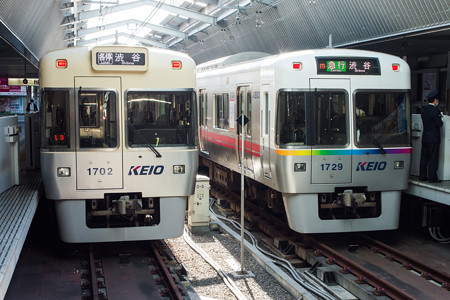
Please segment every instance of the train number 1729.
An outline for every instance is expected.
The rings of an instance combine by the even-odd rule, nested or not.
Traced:
[[[321,170],[324,171],[331,171],[342,170],[343,168],[343,164],[341,163],[336,164],[332,164],[326,163],[328,164],[321,164]]]

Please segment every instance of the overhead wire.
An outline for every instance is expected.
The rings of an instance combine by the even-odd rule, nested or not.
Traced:
[[[159,10],[162,6],[164,4],[165,0],[160,0],[157,4],[144,20],[142,22],[138,28],[132,33],[128,39],[128,41],[132,40],[140,30],[142,30],[150,21],[153,17]]]

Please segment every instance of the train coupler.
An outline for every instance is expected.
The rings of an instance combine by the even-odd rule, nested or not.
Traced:
[[[367,201],[365,193],[354,193],[353,190],[349,189],[350,190],[345,190],[343,193],[338,195],[338,199],[337,203],[342,206],[347,207],[354,207],[358,206],[362,204]]]
[[[122,196],[117,200],[115,202],[117,212],[121,215],[129,215],[136,211],[142,210],[142,199],[130,199],[128,195],[124,196]]]

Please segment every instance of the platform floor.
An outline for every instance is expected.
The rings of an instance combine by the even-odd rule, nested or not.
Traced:
[[[42,189],[41,186],[41,175],[40,170],[23,170],[20,174],[20,184],[9,189],[0,194],[0,299],[3,299],[6,293],[13,274],[29,229],[37,208]]]
[[[447,205],[450,205],[450,182],[449,180],[436,183],[430,183],[427,181],[419,181],[418,176],[410,176],[409,181],[409,185],[408,189],[404,191],[405,193],[425,199],[435,202]]]

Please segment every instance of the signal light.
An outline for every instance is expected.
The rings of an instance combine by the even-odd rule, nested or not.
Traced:
[[[172,69],[176,70],[180,70],[182,67],[182,62],[177,60],[175,60],[171,62],[172,66]]]
[[[392,70],[396,72],[399,72],[400,68],[400,65],[396,63],[393,63],[392,66]]]
[[[301,70],[302,68],[302,63],[300,62],[293,62],[293,69],[296,70]]]
[[[59,68],[67,68],[67,60],[65,59],[57,59],[56,62],[56,67]]]

